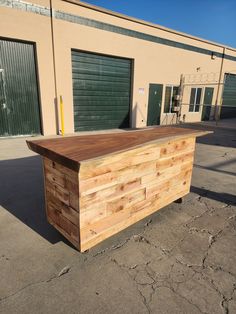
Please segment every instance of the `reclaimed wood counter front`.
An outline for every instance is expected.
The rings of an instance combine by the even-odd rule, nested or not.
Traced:
[[[43,156],[44,166],[46,209],[48,221],[56,228],[77,248],[81,251],[85,251],[105,239],[163,207],[187,194],[190,188],[196,137],[210,133],[190,129],[167,127],[158,127],[141,130],[115,133],[77,136],[29,141],[27,143],[29,148]]]

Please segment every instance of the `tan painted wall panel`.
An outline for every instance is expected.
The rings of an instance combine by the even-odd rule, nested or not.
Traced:
[[[55,95],[55,90],[53,69],[52,50],[51,33],[50,18],[36,14],[8,8],[0,7],[0,28],[1,32],[0,35],[12,39],[19,39],[36,43],[38,72],[39,74],[39,86],[41,110],[43,125],[43,131],[45,135],[56,133],[55,113],[54,101]]]
[[[132,119],[132,126],[141,127],[146,126],[147,117],[148,95],[149,83],[163,83],[163,93],[161,124],[167,124],[173,122],[173,114],[164,114],[164,107],[165,85],[178,85],[182,74],[191,74],[196,76],[205,73],[214,73],[217,79],[219,74],[221,65],[221,58],[211,59],[211,56],[159,44],[89,27],[55,19],[53,20],[55,40],[56,66],[58,96],[62,95],[64,100],[65,116],[65,133],[74,133],[71,61],[71,48],[129,58],[134,60],[133,99],[131,106],[133,110]],[[1,18],[0,23],[0,28],[4,37],[21,39],[36,42],[39,73],[40,92],[44,134],[56,134],[55,107],[54,103],[55,93],[52,53],[51,30],[50,18],[36,14],[8,8],[0,7]],[[89,18],[149,34],[166,38],[223,53],[223,48],[219,46],[189,38],[160,29],[141,24],[114,16],[58,0],[54,0],[53,5],[55,9]],[[183,107],[182,114],[186,115],[185,122],[200,121],[202,113],[188,113],[188,107]],[[224,60],[223,72],[236,72],[236,61]],[[185,90],[183,102],[188,104],[190,95],[190,86]],[[222,87],[219,92],[218,102],[216,99],[216,84],[212,103],[220,102]],[[49,7],[49,0],[40,1],[38,0],[33,2]],[[236,57],[236,51],[226,49],[226,53]],[[139,94],[139,88],[144,88],[144,94]]]

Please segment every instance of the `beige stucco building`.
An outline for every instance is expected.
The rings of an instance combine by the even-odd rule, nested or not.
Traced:
[[[170,124],[182,121],[191,122],[212,119],[222,113],[223,117],[236,115],[236,49],[185,34],[156,25],[112,12],[77,1],[47,0],[30,0],[26,1],[10,0],[0,0],[0,42],[2,49],[0,53],[0,126],[0,136],[39,133],[46,135],[56,134],[62,128],[59,101],[61,95],[63,100],[64,129],[66,134],[82,130],[105,129],[121,127],[143,127],[156,124]]]

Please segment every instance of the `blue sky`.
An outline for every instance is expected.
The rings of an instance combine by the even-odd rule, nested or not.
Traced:
[[[158,24],[180,31],[194,35],[206,39],[218,42],[236,48],[236,0],[181,0],[143,0],[85,0],[83,1],[106,8],[111,10]]]

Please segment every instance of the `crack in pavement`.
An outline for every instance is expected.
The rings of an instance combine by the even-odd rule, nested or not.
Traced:
[[[230,300],[234,299],[233,298],[234,291],[236,291],[236,281],[233,285],[233,288],[230,294],[230,297],[228,298],[225,296],[215,284],[213,279],[209,278],[208,276],[204,276],[202,273],[201,275],[205,281],[206,279],[207,281],[212,287],[219,295],[221,298],[222,299],[220,304],[223,309],[225,314],[228,314],[229,312],[228,305]]]
[[[214,235],[210,235],[209,240],[209,244],[205,254],[203,257],[202,262],[202,266],[204,270],[205,267],[205,263],[208,257],[209,253],[209,251],[216,242],[219,237],[222,233],[225,228],[225,227],[219,231]]]
[[[199,307],[199,306],[194,303],[190,300],[179,293],[174,289],[173,288],[169,288],[172,292],[178,296],[183,299],[191,305],[195,307],[200,313],[205,314],[209,314],[209,313],[202,311]]]
[[[123,270],[125,269],[127,274],[135,284],[136,289],[142,300],[142,302],[146,308],[149,314],[151,313],[151,312],[148,302],[146,298],[141,292],[138,287],[138,284],[134,277],[131,276],[129,272],[127,272],[128,269],[132,269],[132,268],[127,266],[124,264],[119,264],[117,260],[113,258],[110,258],[111,263],[112,262],[116,265],[121,269]]]
[[[209,235],[209,244],[200,264],[187,264],[175,257],[174,258],[175,262],[181,264],[182,266],[190,268],[193,272],[191,276],[181,281],[175,281],[172,277],[174,263],[165,279],[160,282],[160,279],[155,278],[149,268],[150,261],[146,262],[144,269],[142,269],[148,277],[152,279],[152,283],[140,283],[137,279],[140,265],[135,265],[135,267],[130,267],[124,264],[120,264],[114,259],[110,260],[115,263],[123,270],[125,270],[134,282],[148,312],[150,314],[150,303],[152,302],[154,294],[157,288],[163,287],[167,288],[193,306],[202,314],[207,314],[206,312],[202,311],[200,307],[177,291],[180,284],[183,284],[193,279],[196,274],[200,275],[204,281],[206,281],[219,296],[221,299],[220,305],[224,312],[224,314],[229,314],[228,305],[229,301],[233,299],[233,295],[236,288],[236,283],[231,293],[231,297],[226,297],[217,287],[212,279],[202,273],[203,270],[208,269],[219,269],[235,277],[235,274],[226,270],[221,266],[206,265],[206,261],[210,250],[220,237],[225,229],[229,226],[228,221],[234,219],[236,215],[233,215],[227,218],[223,227],[219,231],[214,234],[207,229],[191,228],[190,224],[208,213],[213,214],[217,209],[208,205],[206,201],[205,202],[201,196],[197,199],[207,208],[204,212],[191,218],[184,226],[187,227],[189,233],[199,232],[204,233]],[[159,261],[161,261],[165,256],[170,257],[173,250],[181,244],[188,236],[188,234],[181,239],[171,250],[164,248],[162,245],[153,243],[144,236],[145,230],[144,231],[127,239],[116,248],[120,248],[133,238],[137,242],[143,242],[159,250],[163,253],[163,257],[160,257]],[[151,290],[147,296],[143,295],[141,287],[149,286]],[[132,269],[136,269],[136,276],[131,276],[128,272]],[[227,204],[223,207],[226,208],[231,205]],[[165,285],[162,284],[164,280]],[[175,285],[175,288],[172,286]]]
[[[190,268],[193,272],[192,276],[185,279],[180,282],[176,281],[171,278],[171,274],[173,270],[173,264],[170,270],[165,279],[165,282],[167,285],[160,284],[160,280],[155,278],[149,270],[149,265],[151,261],[147,262],[145,266],[144,270],[148,276],[152,279],[152,283],[141,283],[137,281],[137,277],[140,270],[137,267],[137,274],[133,277],[129,275],[135,283],[139,292],[148,311],[150,314],[150,308],[149,304],[152,302],[153,296],[157,288],[161,287],[165,287],[169,289],[174,293],[196,308],[199,312],[203,314],[208,314],[201,310],[199,306],[184,296],[177,292],[179,285],[191,280],[196,274],[200,274],[203,280],[207,282],[217,293],[221,299],[220,305],[224,311],[225,314],[228,314],[228,305],[229,301],[233,299],[233,294],[236,288],[236,283],[231,293],[231,297],[228,298],[218,289],[213,280],[202,274],[203,269],[213,269],[214,267],[210,265],[206,265],[206,261],[208,257],[209,252],[212,247],[220,237],[225,229],[228,227],[228,220],[235,218],[235,215],[227,218],[223,228],[214,234],[212,234],[209,230],[205,229],[191,228],[189,225],[196,220],[200,218],[208,213],[214,213],[218,208],[211,208],[207,203],[202,201],[202,197],[198,199],[204,204],[207,209],[200,215],[196,215],[191,219],[185,225],[190,233],[196,232],[205,233],[209,235],[209,243],[206,251],[202,259],[201,264],[187,264],[175,257],[175,262],[181,264],[182,266]],[[175,247],[170,250],[165,248],[160,245],[156,245],[145,238],[144,233],[146,232],[143,232],[138,235],[132,236],[139,242],[143,242],[157,249],[161,250],[161,252],[165,255],[158,260],[160,260],[166,256],[170,257],[172,252],[174,248],[179,246],[188,236],[188,234],[184,237],[177,243]],[[151,291],[147,297],[143,294],[139,287],[143,286],[151,286]],[[115,262],[120,268],[127,271],[134,268],[128,266],[124,264],[119,264],[115,259],[111,259],[111,261]],[[124,242],[122,246],[126,244],[131,238],[129,238]],[[223,269],[223,266],[218,266],[218,269]],[[235,276],[236,275],[226,271],[231,274]],[[174,289],[173,285],[177,285]],[[225,205],[226,208],[230,205]]]
[[[221,265],[206,265],[206,261],[209,253],[209,251],[219,238],[226,227],[228,221],[234,219],[236,215],[233,215],[227,219],[223,228],[215,234],[212,234],[208,229],[198,229],[197,227],[191,228],[190,224],[198,219],[208,213],[212,213],[217,209],[209,207],[207,203],[203,201],[202,196],[197,200],[204,204],[206,208],[204,212],[191,218],[184,226],[187,227],[189,233],[180,239],[176,245],[172,249],[167,249],[158,242],[158,245],[152,242],[145,237],[145,231],[153,229],[150,228],[151,220],[145,223],[143,229],[139,234],[133,235],[127,238],[122,242],[97,252],[90,257],[94,258],[105,253],[122,248],[132,239],[136,242],[142,242],[153,247],[154,248],[159,250],[164,254],[157,260],[160,261],[166,257],[171,257],[171,254],[175,248],[179,246],[188,236],[188,234],[196,232],[205,233],[209,235],[209,245],[202,259],[202,263],[200,265],[196,264],[191,264],[185,263],[176,257],[173,257],[175,262],[189,268],[193,271],[193,275],[181,281],[175,281],[172,277],[174,263],[172,266],[165,280],[166,285],[153,275],[153,271],[149,266],[151,259],[144,264],[128,266],[124,264],[120,264],[114,259],[110,258],[110,261],[116,264],[121,269],[126,271],[129,276],[135,283],[137,291],[142,299],[142,302],[145,306],[148,312],[151,313],[150,304],[152,302],[154,294],[157,288],[164,287],[169,289],[174,293],[196,308],[200,313],[205,314],[199,307],[190,300],[176,291],[180,285],[192,279],[195,274],[199,274],[211,285],[221,298],[221,306],[224,310],[225,314],[228,314],[228,304],[230,300],[232,300],[236,285],[233,290],[229,299],[218,289],[213,280],[206,277],[202,274],[202,271],[207,268],[217,270],[219,269],[235,277],[236,279],[236,275],[226,270],[225,271]],[[47,280],[43,280],[31,283],[25,286],[13,293],[0,299],[0,303],[18,294],[31,286],[47,283],[61,277],[57,275],[54,275]],[[150,279],[151,277],[151,283],[138,283],[137,276],[140,270],[138,268],[143,265],[144,266],[143,270]],[[141,288],[146,286],[150,286],[151,291],[148,296],[143,293]],[[71,266],[69,269],[65,267],[59,274],[64,275],[71,271]],[[136,270],[136,275],[132,276],[129,272],[131,270]],[[88,260],[87,256],[84,261]],[[73,265],[76,266],[76,261]],[[227,208],[229,205],[225,205]],[[173,285],[176,285],[174,289]]]
[[[169,277],[169,281],[165,280],[169,285],[166,285],[160,284],[159,280],[154,277],[151,273],[151,272],[148,268],[151,261],[146,262],[145,264],[145,268],[141,270],[146,272],[147,276],[152,279],[152,283],[141,283],[137,281],[138,270],[137,268],[137,272],[135,276],[131,276],[128,271],[129,270],[133,268],[128,266],[127,265],[118,263],[117,259],[111,258],[110,261],[114,263],[121,269],[126,271],[130,278],[134,281],[140,296],[142,297],[143,303],[145,306],[149,314],[151,313],[150,305],[148,305],[152,302],[153,296],[157,288],[164,287],[169,289],[174,293],[196,308],[199,312],[203,314],[208,314],[204,312],[199,308],[199,307],[190,300],[178,293],[172,286],[172,285],[176,281],[171,280],[171,276],[170,275],[173,269],[174,263],[172,266],[167,277]],[[148,297],[148,301],[147,298],[142,292],[139,287],[140,286],[147,286],[151,287],[151,292]],[[179,285],[182,282],[176,282]],[[191,279],[192,278],[188,278],[186,281]]]
[[[144,225],[143,229],[144,230],[139,233],[140,234],[132,235],[124,240],[123,242],[116,244],[118,245],[113,245],[95,253],[92,257],[96,257],[96,256],[104,254],[106,252],[107,252],[118,249],[122,247],[126,244],[133,238],[136,236],[138,236],[142,237],[146,230],[152,222],[152,219],[149,219]],[[88,249],[87,253],[89,251]]]
[[[27,285],[23,287],[11,294],[7,296],[0,298],[0,304],[8,299],[13,297],[21,292],[26,289],[32,286],[40,285],[41,284],[48,283],[56,279],[58,279],[63,276],[69,273],[71,269],[71,267],[65,267],[56,275],[51,276],[50,278],[46,280],[42,280],[27,284]]]

